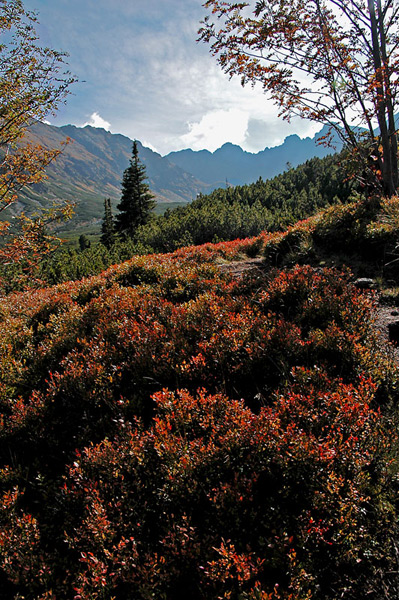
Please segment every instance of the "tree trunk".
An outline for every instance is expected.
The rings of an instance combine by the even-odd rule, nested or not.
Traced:
[[[382,157],[379,151],[378,155],[382,176],[384,193],[388,196],[392,196],[396,193],[397,185],[397,148],[396,135],[394,130],[391,126],[391,118],[389,118],[390,126],[388,129],[386,114],[389,109],[387,105],[389,90],[389,73],[387,64],[383,64],[382,57],[383,53],[381,48],[385,46],[385,33],[383,21],[382,12],[379,12],[379,22],[377,22],[375,10],[375,0],[368,0],[368,6],[370,17],[373,55],[373,59],[376,81],[376,111],[380,132],[380,139],[382,147]],[[381,7],[380,1],[377,0],[380,9]]]
[[[388,116],[388,132],[391,154],[392,175],[393,185],[396,193],[398,185],[398,145],[395,121],[394,110],[392,102],[392,92],[390,82],[390,76],[391,76],[388,58],[386,48],[386,33],[384,25],[383,10],[382,12],[381,0],[377,0],[378,22],[380,38],[381,54],[383,66],[383,71],[386,105]]]

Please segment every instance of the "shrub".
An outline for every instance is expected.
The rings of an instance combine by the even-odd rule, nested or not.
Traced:
[[[395,371],[380,350],[370,320],[374,299],[352,288],[349,273],[300,266],[236,280],[220,272],[215,262],[239,255],[250,240],[182,249],[172,255],[136,257],[93,278],[1,299],[0,355],[0,530],[1,560],[0,583],[9,598],[162,598],[191,597],[269,599],[360,597],[378,597],[379,573],[392,570],[389,532],[395,520],[391,458],[396,448],[395,428],[377,406],[390,410],[388,393],[395,394]]]

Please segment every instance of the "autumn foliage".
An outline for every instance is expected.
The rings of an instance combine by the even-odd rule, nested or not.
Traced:
[[[0,527],[0,588],[6,598],[132,598],[321,599],[382,597],[394,570],[396,446],[392,407],[396,392],[395,373],[389,353],[383,353],[371,323],[374,299],[351,286],[351,274],[303,266],[234,279],[217,265],[254,242],[250,240],[178,250],[175,254],[138,257],[91,278],[46,289],[10,295],[1,302],[0,424],[1,482]]]
[[[397,368],[372,325],[376,297],[355,288],[350,271],[301,265],[317,247],[328,251],[337,243],[350,252],[354,243],[364,251],[369,240],[378,257],[399,227],[380,218],[397,213],[397,199],[378,203],[379,214],[369,219],[372,203],[351,203],[320,214],[279,233],[264,233],[257,238],[180,249],[171,254],[136,257],[97,276],[42,289],[11,293],[0,298],[0,597],[15,600],[150,600],[204,599],[225,600],[324,600],[397,597]],[[0,120],[0,146],[6,149],[0,176],[0,209],[14,201],[15,188],[41,176],[41,169],[53,156],[36,147],[13,152],[31,118],[41,118],[63,98],[72,80],[60,71],[64,55],[36,46],[35,16],[25,11],[20,0],[0,4],[0,32],[10,32],[14,44],[0,47],[0,106],[10,111],[8,125],[3,111]],[[24,235],[1,247],[0,262],[26,260],[26,270],[46,253],[49,240],[42,220],[21,218]],[[263,252],[265,270],[233,278],[226,266],[229,260]],[[231,3],[206,2],[207,6],[230,13]],[[256,3],[260,15],[266,3]]]
[[[29,143],[27,131],[32,122],[43,119],[56,111],[59,104],[63,102],[74,79],[65,68],[66,53],[56,51],[42,45],[36,32],[37,17],[35,13],[26,10],[21,0],[1,0],[0,5],[0,215],[0,267],[20,263],[26,280],[45,254],[54,248],[54,238],[45,231],[45,224],[70,214],[70,207],[59,205],[40,215],[24,214],[22,206],[10,215],[10,206],[16,204],[20,190],[25,186],[42,181],[45,177],[45,169],[60,153],[62,148],[51,149]]]
[[[289,120],[293,115],[326,125],[339,136],[361,166],[357,174],[369,188],[388,196],[396,194],[398,183],[398,148],[396,122],[398,82],[396,77],[399,55],[398,20],[398,6],[396,0],[370,0],[359,2],[355,0],[261,0],[242,2],[207,0],[203,5],[209,12],[199,31],[200,39],[210,45],[210,51],[217,59],[224,72],[239,77],[243,85],[259,83],[279,108],[281,116]],[[328,143],[331,137],[327,135],[321,140]]]

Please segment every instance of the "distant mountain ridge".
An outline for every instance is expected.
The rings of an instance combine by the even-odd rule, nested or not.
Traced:
[[[76,225],[99,221],[103,215],[103,199],[109,196],[113,202],[114,209],[119,199],[123,172],[129,164],[132,148],[132,140],[125,136],[89,126],[81,128],[71,125],[58,127],[38,122],[31,127],[28,136],[30,142],[39,143],[48,148],[57,148],[69,137],[71,141],[60,156],[47,170],[48,179],[39,184],[24,189],[14,210],[34,210],[48,205],[54,200],[71,200],[76,202],[75,216],[73,221]],[[138,142],[140,160],[145,164],[150,187],[159,202],[189,202],[200,193],[210,193],[213,189],[227,185],[240,185],[256,181],[260,177],[268,179],[286,170],[288,166],[296,166],[315,156],[323,157],[333,151],[317,144],[317,139],[322,132],[313,138],[302,139],[295,135],[288,136],[280,146],[268,148],[256,154],[245,152],[241,147],[228,143],[212,153],[206,150],[201,151],[185,150],[170,153],[164,157]]]
[[[332,148],[318,144],[318,139],[326,134],[329,128],[325,127],[312,138],[308,137],[302,139],[296,134],[288,136],[281,145],[270,148],[266,147],[263,151],[256,153],[250,153],[245,151],[239,146],[227,143],[212,153],[207,150],[195,151],[188,149],[170,153],[165,156],[168,160],[199,179],[216,187],[223,185],[227,182],[232,185],[242,185],[255,182],[260,176],[264,179],[269,179],[281,173],[289,167],[295,167],[316,156],[322,158],[333,152]],[[341,149],[342,145],[338,139],[334,138],[334,145],[337,150]]]
[[[39,184],[25,188],[19,196],[19,210],[22,206],[28,210],[45,206],[55,200],[73,200],[76,204],[74,222],[85,223],[102,218],[103,212],[103,199],[110,196],[115,206],[120,197],[122,176],[129,163],[132,151],[132,140],[120,134],[112,134],[102,129],[89,126],[82,128],[71,125],[57,127],[37,122],[31,127],[27,137],[30,142],[40,144],[48,148],[57,148],[70,137],[69,141],[61,155],[47,169],[48,178]],[[200,192],[207,191],[210,186],[203,182],[197,181],[193,176],[138,142],[140,158],[145,165],[150,186],[156,197],[158,202],[188,202]]]

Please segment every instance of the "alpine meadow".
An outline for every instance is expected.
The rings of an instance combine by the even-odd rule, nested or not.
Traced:
[[[206,43],[224,71],[248,84],[262,84],[266,101],[276,101],[284,118],[300,115],[330,130],[321,142],[340,138],[340,150],[287,168],[275,176],[242,185],[226,185],[161,211],[159,198],[151,189],[141,144],[134,138],[129,163],[121,170],[119,203],[108,195],[109,176],[103,169],[104,193],[97,201],[101,218],[62,222],[85,208],[85,185],[73,206],[62,195],[54,205],[47,197],[30,212],[20,209],[27,189],[39,195],[46,169],[65,148],[31,143],[32,129],[61,106],[78,81],[65,63],[73,58],[44,46],[38,36],[38,16],[25,8],[22,0],[0,0],[0,194],[2,218],[0,243],[0,599],[19,600],[397,600],[399,593],[399,347],[399,216],[397,132],[398,0],[205,2],[203,22],[197,24],[199,40]],[[173,164],[161,163],[184,182],[202,183]],[[60,191],[74,172],[72,158],[63,172],[56,171]]]

